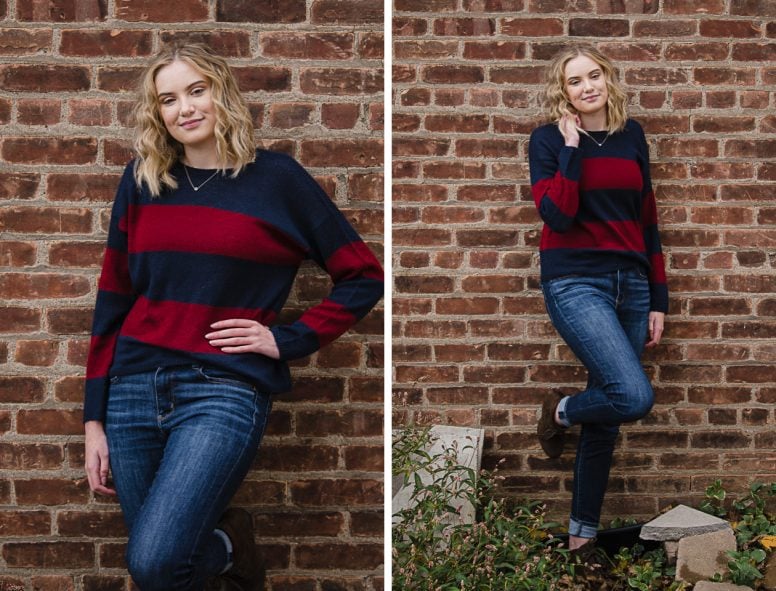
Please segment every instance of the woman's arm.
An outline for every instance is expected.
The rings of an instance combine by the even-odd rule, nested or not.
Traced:
[[[564,118],[558,127],[562,138],[553,137],[555,131],[552,127],[544,126],[534,131],[529,142],[529,164],[533,197],[540,216],[551,230],[561,233],[566,232],[571,226],[579,208],[579,180],[581,172],[581,155],[578,148],[579,136],[574,121]]]
[[[268,328],[253,320],[229,319],[214,323],[211,327],[216,330],[205,335],[212,345],[227,353],[256,352],[275,359],[292,360],[312,354],[341,335],[367,314],[383,295],[384,285],[381,265],[344,216],[310,175],[297,163],[291,161],[288,182],[288,203],[294,203],[294,217],[304,238],[311,258],[328,273],[332,281],[331,291],[323,301],[305,311],[299,319],[292,323]]]

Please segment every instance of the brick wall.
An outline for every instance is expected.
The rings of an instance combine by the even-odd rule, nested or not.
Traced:
[[[647,130],[671,295],[665,342],[644,358],[658,395],[652,414],[620,435],[604,518],[618,515],[650,516],[672,501],[697,502],[709,482],[720,477],[729,490],[742,490],[752,478],[773,481],[776,476],[776,443],[773,408],[776,401],[776,206],[776,4],[755,0],[576,0],[394,0],[393,61],[394,424],[435,422],[482,426],[487,432],[486,466],[500,465],[505,494],[548,500],[557,515],[567,514],[573,453],[551,462],[542,456],[534,435],[539,403],[553,387],[574,389],[584,384],[585,372],[549,324],[538,283],[538,240],[541,226],[529,192],[527,146],[530,132],[542,119],[539,101],[544,69],[552,55],[571,39],[595,42],[615,61],[630,92],[630,112]]]
[[[164,40],[185,36],[207,41],[229,58],[252,107],[261,145],[293,154],[314,174],[375,250],[382,253],[382,2],[367,0],[288,0],[284,2],[245,2],[234,0],[0,0],[0,441],[0,589],[81,590],[129,589],[123,562],[124,530],[116,503],[92,497],[83,476],[81,393],[91,314],[110,205],[123,167],[131,155],[128,121],[134,77]],[[382,313],[376,310],[346,337],[312,357],[295,364],[296,388],[277,400],[259,460],[240,491],[236,502],[253,511],[269,566],[271,589],[366,591],[382,588]],[[328,278],[311,268],[298,279],[289,307],[297,312],[328,293]]]

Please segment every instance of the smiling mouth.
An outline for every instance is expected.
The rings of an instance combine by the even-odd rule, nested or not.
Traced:
[[[180,124],[181,127],[188,128],[192,127],[196,125],[202,121],[204,119],[198,119],[194,120],[189,120],[184,122]]]
[[[588,101],[586,102],[591,102],[598,99],[600,95],[596,95],[592,96],[586,97],[582,100]]]

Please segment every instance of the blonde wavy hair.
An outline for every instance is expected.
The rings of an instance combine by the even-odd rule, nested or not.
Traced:
[[[134,148],[137,155],[134,172],[137,185],[145,184],[153,197],[158,197],[164,189],[177,189],[177,182],[170,172],[173,166],[184,154],[183,146],[169,134],[162,119],[155,81],[158,71],[177,60],[186,62],[200,72],[209,83],[215,112],[215,129],[216,147],[220,171],[224,173],[229,164],[234,168],[231,177],[236,177],[255,157],[254,126],[248,107],[240,92],[235,79],[226,61],[214,53],[206,44],[178,42],[163,48],[152,60],[141,77],[138,90],[138,100],[134,110],[135,132]]]
[[[547,70],[544,98],[545,109],[551,121],[557,123],[568,110],[569,100],[566,90],[565,68],[569,61],[579,56],[586,56],[598,64],[601,68],[607,85],[608,95],[606,114],[606,122],[607,130],[611,133],[622,131],[627,120],[627,94],[618,79],[616,69],[610,60],[605,55],[592,45],[578,45],[563,50],[554,57]]]

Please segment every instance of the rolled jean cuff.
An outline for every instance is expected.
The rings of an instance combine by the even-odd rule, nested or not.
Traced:
[[[576,521],[572,516],[569,523],[569,535],[584,538],[594,538],[597,534],[597,526],[592,526]]]
[[[568,419],[565,411],[567,403],[571,397],[565,395],[560,401],[557,406],[557,412],[560,422],[563,426],[567,428],[571,426],[572,424]]]

